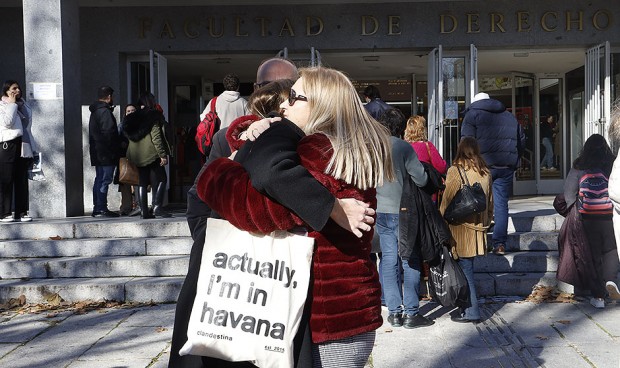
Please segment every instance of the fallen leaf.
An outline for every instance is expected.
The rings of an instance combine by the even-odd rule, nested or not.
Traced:
[[[44,297],[48,304],[55,305],[55,306],[59,305],[64,301],[61,296],[57,293],[50,293]]]
[[[156,330],[156,332],[160,333],[163,332],[167,331],[169,329],[162,327],[158,327]]]
[[[48,238],[51,240],[62,240],[63,238],[61,236],[57,235],[56,236],[52,236]]]
[[[541,335],[537,335],[536,338],[538,338],[540,340],[547,340],[550,338],[547,336]]]
[[[556,322],[566,325],[568,325],[572,323],[570,320],[560,320]]]

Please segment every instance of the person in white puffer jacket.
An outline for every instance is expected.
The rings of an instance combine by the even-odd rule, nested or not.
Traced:
[[[614,161],[608,183],[608,191],[609,197],[614,206],[613,219],[614,234],[616,239],[616,245],[619,246],[620,242],[620,159],[618,155],[618,151],[620,147],[620,99],[617,99],[614,103],[611,114],[610,120],[610,124],[608,133],[613,152],[617,155],[616,159]],[[606,288],[609,294],[612,299],[620,299],[620,292],[616,283],[612,281],[608,281],[606,284]],[[620,259],[620,248],[619,250],[619,261]]]
[[[23,221],[29,221],[33,220],[28,214],[28,169],[31,164],[34,153],[38,150],[31,133],[30,128],[32,117],[31,110],[22,98],[21,89],[17,81],[8,80],[3,83],[0,105],[0,221],[4,222]],[[13,212],[10,208],[14,201],[14,207]],[[13,201],[13,192],[16,196]]]

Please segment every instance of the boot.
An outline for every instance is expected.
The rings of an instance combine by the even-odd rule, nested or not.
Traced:
[[[137,187],[139,199],[140,200],[141,218],[146,219],[154,218],[154,216],[148,212],[148,196],[147,187],[145,186],[139,186],[141,187]]]
[[[166,187],[166,182],[159,182],[156,187],[155,191],[153,194],[153,215],[163,217],[163,218],[172,217],[172,215],[167,211],[163,209],[163,204],[165,195]]]

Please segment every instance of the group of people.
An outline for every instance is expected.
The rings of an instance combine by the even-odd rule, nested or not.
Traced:
[[[433,144],[426,139],[425,119],[417,115],[407,120],[400,111],[390,107],[383,109],[378,92],[368,89],[366,109],[350,80],[341,72],[323,67],[298,69],[286,59],[272,58],[259,65],[254,92],[247,103],[250,115],[240,116],[214,136],[212,150],[188,195],[188,221],[193,239],[189,268],[177,304],[169,367],[245,366],[212,358],[177,354],[187,339],[186,331],[196,291],[207,217],[222,217],[242,230],[267,234],[277,229],[303,231],[316,240],[307,306],[294,345],[296,367],[364,366],[372,349],[376,330],[381,324],[381,292],[383,288],[389,312],[389,324],[411,328],[429,326],[435,322],[419,314],[419,286],[421,261],[416,255],[402,260],[398,251],[398,210],[404,181],[411,178],[417,187],[426,187],[429,178],[422,160],[443,175],[448,167]],[[465,129],[454,164],[473,182],[481,182],[488,199],[486,212],[453,226],[453,253],[459,257],[470,286],[471,304],[458,311],[452,319],[457,322],[476,322],[480,319],[473,277],[473,257],[486,254],[486,233],[497,207],[493,199],[493,175],[497,175],[505,201],[505,224],[507,228],[507,201],[511,188],[500,180],[516,170],[519,153],[519,125],[499,101],[471,107],[477,112],[468,118],[469,130]],[[500,124],[505,132],[507,150],[502,154],[493,152],[497,145],[481,144],[476,132],[489,128],[491,124]],[[454,166],[447,171],[446,187],[438,210],[443,211],[460,186],[460,176]],[[370,256],[373,228],[379,233],[382,255],[380,275]],[[505,251],[506,231],[497,238],[498,255]],[[404,291],[398,282],[400,266],[404,269]],[[488,114],[496,115],[489,124],[479,115]],[[371,115],[374,100],[379,106]],[[491,152],[490,165],[484,156]],[[503,226],[496,218],[496,228]]]
[[[469,303],[460,307],[450,319],[460,323],[476,323],[481,319],[474,279],[474,259],[491,251],[500,256],[507,252],[508,198],[512,191],[512,182],[524,145],[524,134],[517,121],[501,102],[481,92],[466,110],[456,154],[449,168],[433,144],[427,140],[426,123],[420,115],[406,119],[402,112],[382,102],[376,86],[365,91],[366,105],[362,103],[352,83],[342,72],[323,67],[298,69],[287,59],[273,58],[265,61],[258,68],[255,89],[242,112],[215,134],[210,154],[188,194],[187,218],[193,240],[188,272],[178,298],[169,367],[207,367],[251,366],[250,362],[229,362],[214,358],[178,354],[187,339],[187,327],[196,292],[208,217],[222,217],[244,231],[267,234],[279,229],[305,233],[316,240],[307,303],[293,346],[296,367],[364,366],[372,350],[376,328],[382,325],[381,296],[383,290],[388,310],[388,322],[395,327],[415,328],[429,326],[435,323],[419,312],[419,287],[422,262],[417,252],[403,259],[399,251],[399,208],[406,181],[410,180],[420,189],[427,188],[434,174],[445,175],[445,190],[431,199],[442,216],[465,180],[480,184],[486,197],[486,210],[449,226],[451,251],[465,274],[470,292]],[[127,116],[122,129],[129,139],[127,157],[139,163],[142,184],[150,173],[165,163],[165,149],[150,148],[149,159],[139,160],[135,154],[139,140],[157,141],[161,122],[151,101],[143,100],[139,110]],[[373,230],[378,233],[382,256],[379,271],[371,258]],[[613,293],[606,276],[601,276],[602,286],[591,290],[596,297],[606,289]],[[487,235],[493,219],[492,247],[487,247]],[[610,247],[608,239],[599,246],[606,255]]]
[[[167,123],[162,110],[152,93],[143,93],[137,105],[126,105],[123,122],[119,126],[113,112],[113,89],[108,86],[101,86],[98,91],[98,100],[90,105],[89,136],[89,148],[91,165],[95,167],[95,177],[93,185],[93,217],[118,217],[122,215],[139,215],[144,219],[158,217],[171,217],[170,213],[164,209],[164,201],[166,192],[167,176],[165,169],[171,152],[165,133]],[[125,157],[138,169],[139,184],[133,187],[129,184],[119,183],[122,198],[121,202],[120,213],[109,210],[107,196],[109,187],[118,177],[119,158]],[[152,193],[152,207],[148,206],[148,196],[149,186]],[[137,201],[133,201],[134,195]]]
[[[29,213],[29,172],[35,155],[40,152],[31,130],[32,118],[32,110],[23,98],[21,88],[18,82],[14,80],[8,80],[3,83],[0,104],[0,222],[31,222],[32,218]]]

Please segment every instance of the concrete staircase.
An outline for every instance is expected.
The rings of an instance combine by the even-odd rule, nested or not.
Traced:
[[[58,219],[36,219],[31,223],[16,223],[0,224],[0,303],[24,294],[28,303],[42,302],[57,294],[68,302],[88,299],[145,302],[165,302],[176,301],[187,269],[192,242],[186,220],[181,214],[172,218],[143,220],[136,218],[96,219],[89,217]]]
[[[42,302],[57,294],[68,302],[88,299],[145,302],[175,302],[187,269],[192,242],[186,221],[182,214],[175,214],[174,218],[145,220],[136,218],[96,219],[89,217],[58,219],[36,219],[31,223],[16,223],[0,224],[0,303],[25,294],[28,303]],[[557,235],[563,219],[550,208],[550,201],[546,199],[545,206],[531,206],[530,202],[523,204],[524,210],[511,213],[507,249],[510,253],[503,256],[490,255],[475,259],[476,282],[479,295],[529,295],[534,285],[559,286],[555,276],[558,261]],[[562,290],[572,292],[571,285],[560,284]],[[519,202],[511,202],[511,209],[519,206]]]

